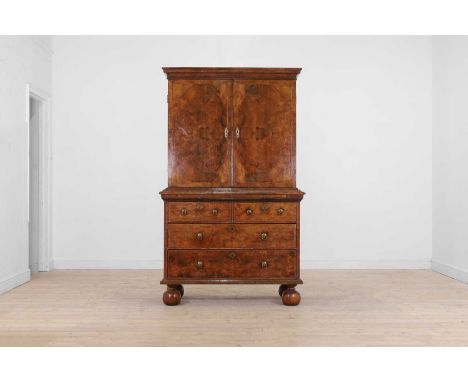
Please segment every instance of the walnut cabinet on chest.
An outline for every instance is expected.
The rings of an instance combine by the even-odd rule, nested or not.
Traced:
[[[168,77],[168,187],[160,193],[165,205],[165,218],[164,278],[160,283],[168,285],[162,300],[168,305],[178,305],[184,293],[183,284],[280,284],[279,293],[285,305],[298,305],[301,296],[294,287],[302,283],[300,278],[299,229],[300,203],[304,193],[296,188],[295,171],[296,136],[295,132],[296,78],[301,69],[291,68],[162,68]]]

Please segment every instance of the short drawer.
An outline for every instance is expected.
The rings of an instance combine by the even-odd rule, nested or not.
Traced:
[[[168,278],[256,278],[260,279],[275,278],[288,278],[295,277],[297,273],[296,251],[294,250],[219,250],[168,250],[167,268]]]
[[[168,248],[181,249],[195,249],[200,248],[211,249],[235,248],[256,249],[260,249],[264,248],[273,249],[296,249],[296,224],[169,224],[167,228],[168,230]]]
[[[297,218],[297,207],[296,203],[268,202],[235,202],[233,211],[234,211],[234,222],[268,222],[291,223],[295,223]]]
[[[231,203],[227,202],[167,202],[167,216],[168,222],[231,222]]]

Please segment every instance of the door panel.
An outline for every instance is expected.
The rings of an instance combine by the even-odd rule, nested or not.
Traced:
[[[169,86],[169,186],[188,187],[225,187],[230,185],[230,164],[231,148],[230,139],[225,137],[225,129],[228,125],[228,103],[230,95],[230,81],[210,80],[170,80]]]
[[[234,82],[233,89],[234,129],[239,129],[239,134],[234,143],[234,185],[240,187],[295,187],[295,80],[239,80]]]

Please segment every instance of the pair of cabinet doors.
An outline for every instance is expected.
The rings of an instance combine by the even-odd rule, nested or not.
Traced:
[[[180,187],[295,187],[295,124],[296,84],[295,80],[170,80],[168,97],[169,111],[169,186]]]

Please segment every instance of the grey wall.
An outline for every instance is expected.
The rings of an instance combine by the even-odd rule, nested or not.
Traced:
[[[468,36],[443,36],[434,38],[433,51],[433,159],[433,268],[443,273],[461,280],[468,282]]]

